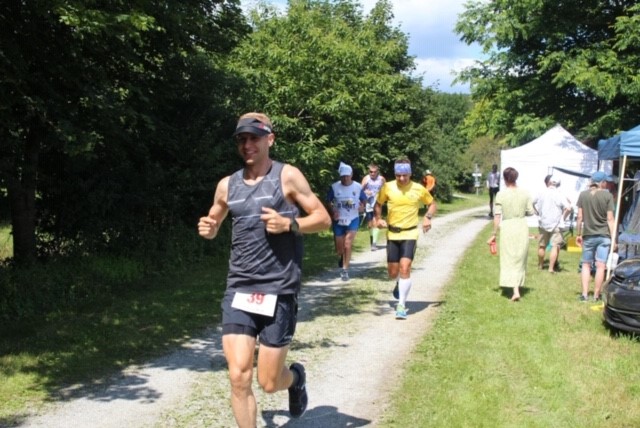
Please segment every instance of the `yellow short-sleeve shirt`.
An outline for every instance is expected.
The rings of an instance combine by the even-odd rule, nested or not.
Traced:
[[[388,233],[388,239],[394,240],[417,239],[419,234],[418,226],[420,222],[419,217],[419,209],[424,205],[428,206],[434,201],[433,196],[421,185],[415,182],[411,181],[403,187],[399,187],[397,181],[393,180],[385,183],[382,187],[377,197],[377,202],[381,204],[387,204],[387,221],[388,225],[405,229],[411,229],[395,233],[390,231]]]

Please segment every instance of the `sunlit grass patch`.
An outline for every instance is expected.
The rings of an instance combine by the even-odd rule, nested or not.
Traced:
[[[640,358],[639,342],[626,337],[614,339],[603,323],[601,312],[592,309],[593,304],[578,302],[580,278],[577,270],[580,254],[561,251],[562,272],[555,274],[537,270],[536,242],[531,240],[526,286],[521,292],[522,300],[516,303],[509,302],[510,291],[498,288],[499,257],[490,255],[486,248],[487,231],[481,234],[465,255],[454,278],[447,287],[435,324],[416,349],[401,388],[394,396],[393,411],[385,416],[384,427],[415,426],[449,427],[454,426],[544,427],[593,426],[606,427],[635,426],[640,418],[640,409],[637,405],[639,372],[633,366]]]

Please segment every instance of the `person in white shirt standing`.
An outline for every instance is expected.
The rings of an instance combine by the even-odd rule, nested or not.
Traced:
[[[338,171],[341,179],[332,184],[329,189],[326,200],[327,201],[333,222],[332,226],[336,251],[339,256],[338,266],[342,269],[341,274],[341,278],[344,282],[349,280],[349,276],[348,272],[352,250],[352,245],[360,225],[360,213],[364,211],[367,198],[360,183],[354,182],[352,178],[353,172],[352,167],[346,164],[341,162]]]
[[[492,171],[488,174],[487,179],[487,187],[489,191],[489,206],[490,208],[489,217],[493,217],[494,209],[494,199],[500,188],[500,175],[497,164],[493,164]]]
[[[560,185],[560,178],[548,174],[545,178],[545,183],[547,187],[533,202],[534,209],[539,218],[538,264],[538,269],[543,270],[547,245],[551,244],[548,269],[549,273],[555,273],[559,255],[560,248],[564,245],[564,238],[562,232],[566,218],[571,213],[571,204],[567,197],[561,194],[558,188]]]

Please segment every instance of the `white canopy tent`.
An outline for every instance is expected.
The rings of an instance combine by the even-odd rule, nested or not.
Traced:
[[[561,126],[557,124],[539,137],[520,147],[501,151],[501,171],[508,167],[514,167],[519,173],[518,186],[528,190],[534,198],[545,189],[544,179],[546,175],[551,174],[558,176],[561,180],[560,191],[569,198],[571,204],[575,206],[580,192],[588,187],[591,174],[598,169],[598,151],[590,148],[578,140]],[[603,163],[600,169],[611,175],[611,161]],[[534,216],[529,218],[529,225],[534,228],[538,223],[538,218]]]

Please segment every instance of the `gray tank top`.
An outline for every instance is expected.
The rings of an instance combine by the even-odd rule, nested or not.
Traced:
[[[290,232],[279,234],[267,234],[265,225],[260,219],[262,206],[275,209],[283,217],[294,218],[300,214],[297,206],[288,202],[284,196],[281,183],[281,175],[284,164],[274,161],[266,176],[259,182],[253,185],[247,185],[243,178],[243,170],[236,171],[229,179],[227,202],[232,221],[232,239],[227,286],[228,290],[247,292],[258,292],[268,294],[298,294],[301,282],[301,266],[303,254],[303,244],[302,237]]]

